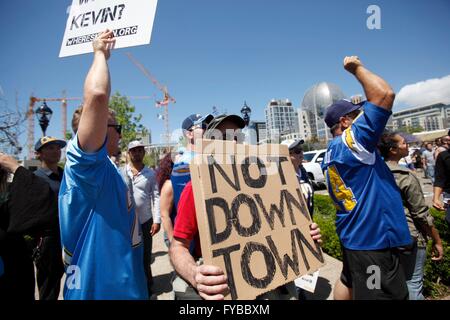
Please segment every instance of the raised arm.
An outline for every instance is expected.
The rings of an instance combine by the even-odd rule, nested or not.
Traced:
[[[84,85],[84,95],[83,112],[81,116],[78,128],[78,140],[80,148],[86,152],[94,152],[100,149],[105,140],[107,131],[108,115],[108,104],[110,93],[110,76],[107,61],[110,55],[110,50],[115,40],[112,31],[105,30],[93,42],[94,56],[93,63],[87,75]]]
[[[6,225],[8,233],[17,234],[22,234],[26,233],[31,235],[56,226],[58,222],[57,218],[58,214],[57,209],[57,194],[55,194],[46,181],[31,172],[20,165],[12,156],[4,154],[0,152],[0,170],[4,171],[3,174],[8,173],[13,173],[14,177],[12,182],[9,187],[9,194],[7,204],[8,208],[3,217],[7,223]]]
[[[368,101],[373,104],[383,108],[391,112],[395,97],[395,93],[387,82],[383,79],[370,71],[363,66],[361,62],[357,56],[351,56],[349,57],[345,57],[344,62],[344,68],[349,72],[354,75],[361,84],[365,92]]]

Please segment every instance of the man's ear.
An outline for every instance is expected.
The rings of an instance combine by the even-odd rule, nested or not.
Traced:
[[[186,131],[185,134],[186,137],[190,140],[194,138],[194,135],[193,131]]]
[[[339,122],[341,126],[342,131],[346,129],[350,126],[349,121],[350,121],[348,117],[340,117]]]

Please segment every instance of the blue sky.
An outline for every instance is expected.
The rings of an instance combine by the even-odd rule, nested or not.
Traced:
[[[159,99],[162,95],[125,56],[124,52],[129,51],[162,83],[167,85],[177,103],[170,106],[170,130],[177,129],[188,114],[211,112],[213,105],[229,113],[238,113],[245,100],[252,109],[252,120],[264,120],[264,107],[270,99],[290,99],[296,108],[300,106],[305,91],[317,82],[326,81],[338,84],[347,96],[363,92],[355,79],[342,68],[342,60],[347,55],[358,55],[366,66],[386,79],[397,93],[408,84],[423,99],[424,81],[434,79],[440,84],[444,99],[449,96],[450,86],[446,86],[450,73],[450,0],[396,0],[386,1],[344,0],[340,1],[260,0],[159,0],[150,45],[115,50],[110,60],[112,90],[128,96],[154,95]],[[59,59],[58,56],[67,18],[66,10],[72,0],[21,0],[11,1],[1,0],[0,5],[0,92],[10,108],[15,108],[15,91],[19,93],[19,107],[25,110],[31,93],[39,97],[60,97],[63,89],[69,97],[82,97],[83,81],[93,58],[88,54]],[[157,119],[158,110],[154,107],[154,100],[131,101],[143,116],[143,124],[151,130],[154,142],[160,142],[160,135],[163,131],[163,122]],[[365,12],[372,3],[381,8],[381,30],[369,30],[365,24],[369,14]],[[46,133],[60,137],[62,128],[59,103],[48,103],[55,113]],[[402,93],[395,110],[414,104],[416,100],[406,99]],[[69,122],[76,104],[69,102],[68,113]],[[40,127],[36,124],[35,138],[41,135]],[[25,146],[26,126],[21,140]]]

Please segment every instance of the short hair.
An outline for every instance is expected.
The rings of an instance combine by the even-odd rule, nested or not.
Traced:
[[[330,128],[331,135],[332,134],[334,137],[335,132],[339,127],[340,129],[340,122],[335,124]]]
[[[442,144],[442,138],[436,138],[435,141],[434,141],[437,146],[441,146]]]
[[[174,164],[173,160],[172,159],[172,155],[169,151],[160,161],[160,165],[159,168],[157,172],[156,179],[158,186],[159,191],[161,192],[161,190],[166,180],[170,180],[171,175]]]
[[[398,132],[393,132],[385,131],[381,136],[378,144],[378,148],[383,158],[386,159],[388,158],[391,148],[397,147],[398,146],[398,142],[394,139],[396,135],[400,135],[399,134]]]
[[[83,107],[81,104],[81,106],[77,108],[74,112],[72,119],[72,129],[75,135],[77,133],[80,119],[83,111]],[[109,116],[111,116],[115,117],[116,113],[113,109],[109,108],[108,107]]]

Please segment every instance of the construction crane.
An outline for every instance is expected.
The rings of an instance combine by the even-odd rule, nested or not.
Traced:
[[[67,101],[80,101],[84,100],[80,97],[65,97],[65,91],[63,91],[63,97],[57,98],[39,98],[34,96],[30,96],[29,108],[26,117],[27,115],[28,126],[27,130],[28,132],[27,139],[28,159],[32,159],[34,154],[34,144],[35,140],[34,135],[35,130],[34,119],[34,107],[37,102],[60,101],[62,102],[61,106],[62,112],[62,139],[66,139],[67,127]],[[141,100],[154,99],[154,97],[150,96],[125,96],[126,98],[134,100]]]
[[[163,100],[156,102],[155,106],[159,108],[162,107],[164,111],[163,112],[163,116],[165,132],[163,141],[167,147],[170,142],[169,114],[168,109],[169,103],[176,103],[176,100],[170,95],[166,86],[159,83],[159,81],[138,61],[134,57],[129,51],[125,53],[130,60],[163,94]]]

